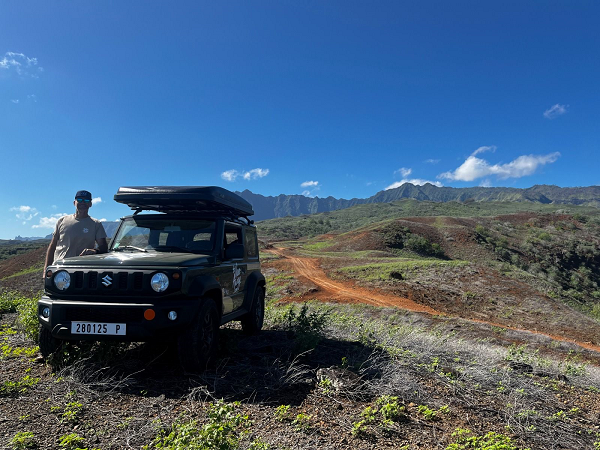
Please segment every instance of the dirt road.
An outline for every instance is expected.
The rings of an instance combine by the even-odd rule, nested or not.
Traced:
[[[379,293],[373,290],[350,285],[330,279],[324,271],[320,268],[318,259],[293,255],[286,248],[274,248],[265,251],[276,254],[290,262],[295,272],[319,287],[322,295],[326,296],[332,300],[351,303],[364,303],[384,307],[395,307],[410,311],[425,313],[433,315],[448,315],[427,306],[419,304],[407,298],[392,296],[388,294]],[[461,318],[461,319],[520,332],[525,332],[548,337],[554,340],[571,343],[587,349],[600,353],[600,347],[589,342],[581,342],[576,340],[539,331],[526,330],[502,324],[480,320]]]
[[[323,293],[335,300],[356,303],[365,303],[377,306],[390,306],[417,312],[423,312],[434,315],[440,314],[439,312],[425,305],[419,304],[409,299],[400,297],[395,297],[378,293],[374,291],[352,286],[330,279],[326,274],[319,266],[318,259],[290,255],[285,249],[279,248],[275,248],[270,251],[290,261],[296,273],[318,286]]]

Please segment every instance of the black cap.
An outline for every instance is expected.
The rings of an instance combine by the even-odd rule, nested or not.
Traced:
[[[81,190],[76,193],[75,198],[80,198],[92,200],[92,196],[90,192],[85,190]]]

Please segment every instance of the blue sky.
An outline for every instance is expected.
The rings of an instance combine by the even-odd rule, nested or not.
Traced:
[[[97,200],[90,214],[99,219],[115,220],[129,210],[113,202],[112,196],[121,185],[219,185],[234,190],[248,189],[264,195],[293,194],[341,198],[364,197],[406,181],[460,187],[481,185],[527,187],[537,184],[583,186],[600,184],[596,155],[600,145],[600,3],[594,1],[510,2],[457,1],[453,2],[343,1],[118,2],[0,2],[0,152],[3,164],[0,180],[0,238],[48,235],[58,215],[73,212],[72,199],[77,189],[89,189]]]

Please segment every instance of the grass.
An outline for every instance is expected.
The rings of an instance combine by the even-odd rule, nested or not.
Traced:
[[[357,278],[369,281],[382,280],[405,279],[411,272],[434,267],[455,267],[470,264],[466,261],[454,260],[448,261],[436,259],[422,259],[418,260],[408,259],[408,260],[352,266],[337,269],[337,272],[347,277],[353,278]]]
[[[5,280],[27,274],[39,272],[41,277],[43,268],[43,264],[37,264],[29,268],[25,269],[6,277],[2,278],[2,280]]]

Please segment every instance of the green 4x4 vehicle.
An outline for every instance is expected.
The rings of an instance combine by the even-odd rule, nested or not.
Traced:
[[[82,256],[55,261],[45,273],[45,293],[38,303],[38,318],[41,325],[39,343],[42,355],[46,357],[56,351],[64,341],[95,341],[106,340],[139,342],[157,340],[176,342],[180,362],[186,371],[201,371],[215,358],[219,325],[238,319],[244,331],[252,334],[261,331],[264,317],[265,279],[261,273],[256,228],[248,217],[254,214],[251,205],[236,194],[219,187],[164,187],[121,187],[113,199],[131,207],[136,213],[123,218],[106,254]]]

